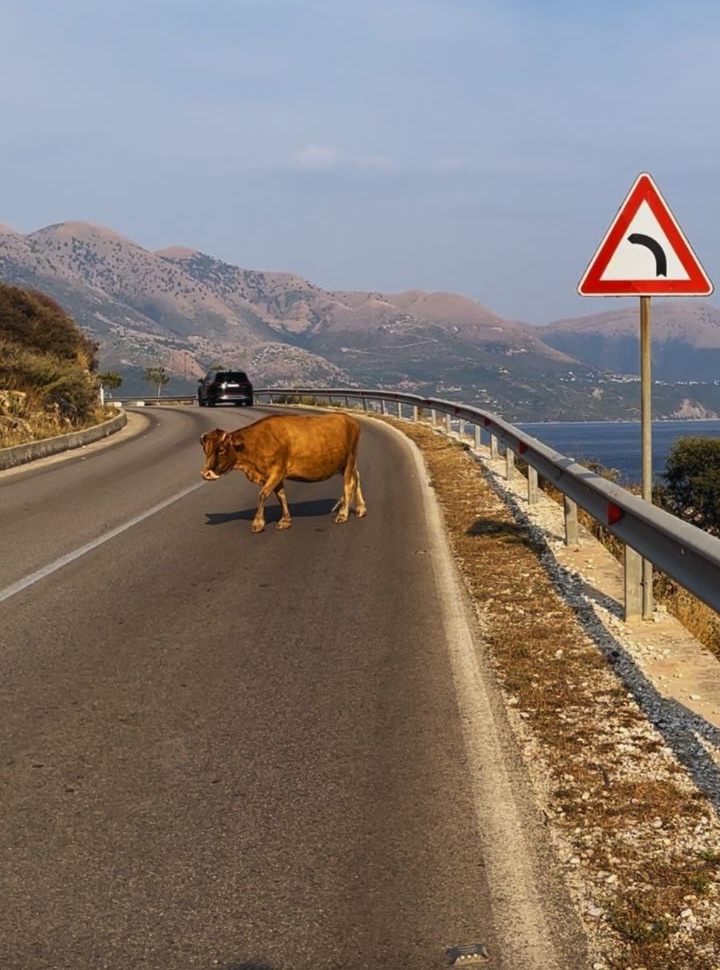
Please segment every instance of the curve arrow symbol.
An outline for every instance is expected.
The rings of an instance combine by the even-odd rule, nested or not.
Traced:
[[[655,257],[656,263],[656,277],[662,276],[667,277],[667,258],[663,248],[655,239],[647,235],[640,233],[633,233],[627,237],[630,243],[641,245],[649,249]]]

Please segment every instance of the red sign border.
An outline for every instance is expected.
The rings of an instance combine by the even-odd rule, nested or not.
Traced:
[[[709,296],[713,291],[713,285],[690,246],[668,206],[649,173],[641,173],[636,180],[586,270],[577,288],[580,296],[625,296],[629,295],[688,296]],[[648,204],[688,276],[687,280],[605,280],[601,278],[643,201]]]

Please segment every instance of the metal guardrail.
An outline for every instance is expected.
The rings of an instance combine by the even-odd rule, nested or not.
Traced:
[[[105,404],[110,405],[117,404],[143,406],[161,406],[169,404],[173,404],[192,405],[197,403],[197,396],[193,395],[144,396],[140,395],[116,397],[107,395]]]
[[[433,424],[437,423],[437,414],[444,414],[449,431],[453,420],[473,425],[476,444],[480,444],[482,432],[490,436],[490,456],[498,456],[498,442],[505,446],[508,478],[513,474],[515,455],[528,465],[528,498],[530,503],[537,501],[537,475],[554,485],[565,497],[565,531],[567,544],[577,543],[577,506],[582,507],[625,545],[625,619],[636,619],[642,615],[642,559],[648,560],[713,609],[720,613],[720,540],[645,501],[553,449],[495,415],[470,406],[398,392],[353,389],[288,387],[255,389],[256,400],[267,398],[269,403],[293,403],[292,398],[321,399],[349,406],[350,401],[360,401],[365,409],[388,414],[388,404],[394,404],[398,418],[404,418],[403,408],[411,410],[410,418],[417,421],[422,410],[430,413]]]

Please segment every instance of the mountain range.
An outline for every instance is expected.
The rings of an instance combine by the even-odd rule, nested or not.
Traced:
[[[639,414],[639,313],[635,307],[535,326],[504,318],[466,296],[415,290],[399,293],[327,290],[293,273],[243,269],[186,246],[150,251],[111,229],[84,222],[62,222],[25,235],[0,225],[0,281],[50,293],[99,345],[100,370],[114,370],[124,377],[123,394],[147,393],[144,368],[163,366],[171,377],[166,393],[192,393],[197,379],[213,364],[246,369],[256,386],[283,385],[384,387],[475,404],[514,420],[636,419]],[[652,304],[654,417],[720,417],[720,311],[706,303],[669,299]]]

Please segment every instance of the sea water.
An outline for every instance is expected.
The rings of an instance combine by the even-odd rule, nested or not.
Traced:
[[[625,485],[641,483],[642,477],[642,438],[640,422],[599,422],[562,422],[518,423],[517,427],[566,456],[584,464],[594,461],[619,473],[618,482]],[[660,481],[662,472],[666,470],[666,457],[674,442],[681,437],[705,437],[720,438],[720,420],[674,420],[652,422],[652,469],[654,479]]]

